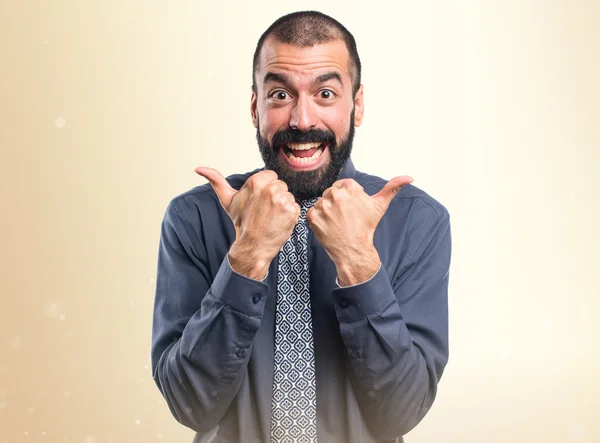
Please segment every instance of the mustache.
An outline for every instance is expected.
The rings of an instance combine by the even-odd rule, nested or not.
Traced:
[[[306,131],[301,131],[297,129],[289,128],[276,132],[273,137],[272,144],[273,148],[277,150],[283,145],[286,145],[290,143],[327,143],[332,148],[334,148],[336,143],[336,138],[334,132],[317,129],[313,129]]]

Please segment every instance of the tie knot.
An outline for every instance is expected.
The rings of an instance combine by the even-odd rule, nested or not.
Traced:
[[[299,203],[301,208],[301,212],[299,218],[303,220],[305,220],[307,211],[313,206],[317,199],[318,198],[311,198],[313,199],[301,200]]]

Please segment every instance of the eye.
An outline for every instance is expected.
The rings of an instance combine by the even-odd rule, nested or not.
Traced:
[[[320,91],[319,92],[319,97],[326,100],[332,99],[335,95],[332,90],[324,89]]]
[[[273,91],[269,96],[271,98],[281,101],[285,100],[289,98],[289,94],[286,92],[282,90],[275,90],[277,91]]]

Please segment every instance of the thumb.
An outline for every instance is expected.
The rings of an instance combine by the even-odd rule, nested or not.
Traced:
[[[195,167],[195,172],[208,180],[213,188],[226,212],[228,212],[233,198],[237,193],[237,191],[231,187],[220,172],[212,168],[206,167]]]
[[[377,204],[382,210],[382,214],[386,212],[392,200],[399,190],[404,186],[413,182],[413,178],[409,176],[398,176],[388,181],[380,191],[376,194],[371,197]]]

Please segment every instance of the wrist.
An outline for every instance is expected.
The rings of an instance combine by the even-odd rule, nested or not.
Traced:
[[[356,285],[364,282],[372,278],[381,266],[381,261],[376,249],[373,247],[366,250],[361,254],[344,256],[344,258],[334,262],[336,266],[338,281],[341,287]]]
[[[231,266],[234,271],[247,277],[256,280],[263,280],[267,274],[272,258],[267,257],[263,254],[255,247],[241,241],[236,240],[229,249],[228,254],[228,259]]]

